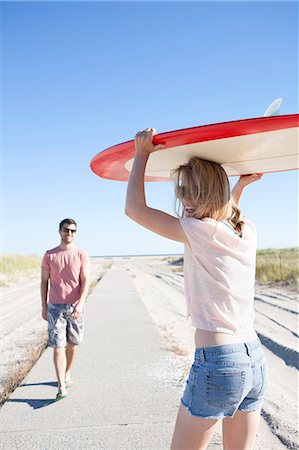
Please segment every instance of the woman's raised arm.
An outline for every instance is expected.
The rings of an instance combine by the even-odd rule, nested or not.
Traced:
[[[254,182],[259,180],[263,177],[263,173],[253,173],[255,174],[245,175],[241,175],[238,181],[234,187],[231,192],[231,197],[237,206],[239,205],[243,190],[246,186]]]
[[[135,137],[135,156],[134,161],[130,175],[127,191],[126,200],[125,212],[130,218],[144,227],[166,238],[185,243],[189,243],[178,219],[164,212],[148,207],[146,201],[144,186],[144,177],[147,160],[152,152],[162,149],[164,145],[153,145],[153,138],[156,131],[152,128],[147,128],[146,130],[138,132]]]

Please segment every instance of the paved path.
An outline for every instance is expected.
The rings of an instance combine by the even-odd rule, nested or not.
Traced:
[[[52,402],[57,390],[52,359],[52,349],[47,349],[30,373],[2,407],[0,413],[0,448],[4,450],[16,449],[35,450],[71,450],[88,449],[125,450],[165,449],[169,448],[173,428],[182,387],[177,381],[179,376],[171,355],[141,301],[127,272],[116,265],[107,273],[88,299],[86,310],[86,326],[85,343],[81,346],[73,372],[74,386],[70,389],[68,398],[59,402]]]

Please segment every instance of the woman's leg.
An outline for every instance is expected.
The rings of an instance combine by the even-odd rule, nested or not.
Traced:
[[[223,435],[223,446],[224,450],[252,450],[258,429],[260,420],[260,415],[261,411],[260,409],[256,411],[247,412],[243,411],[237,411],[233,418],[227,418],[223,419],[222,425]]]
[[[171,450],[205,450],[211,440],[215,430],[218,419],[208,419],[192,416],[190,415],[188,410],[181,403],[178,413],[174,432],[171,446]]]

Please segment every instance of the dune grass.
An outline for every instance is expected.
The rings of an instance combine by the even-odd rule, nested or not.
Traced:
[[[0,257],[0,286],[7,286],[10,282],[14,282],[26,277],[29,277],[36,273],[39,269],[41,264],[41,257],[36,255],[5,255]]]
[[[276,283],[281,283],[299,286],[299,249],[298,248],[274,249],[258,250],[257,253],[256,276],[257,281],[261,284]]]

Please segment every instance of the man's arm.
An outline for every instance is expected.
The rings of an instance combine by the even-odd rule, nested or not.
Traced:
[[[49,271],[46,270],[42,268],[41,275],[41,283],[40,288],[41,292],[42,310],[42,318],[47,321],[47,310],[48,286],[50,275]]]
[[[76,302],[74,310],[71,316],[72,319],[78,319],[82,313],[83,309],[84,303],[88,294],[89,286],[89,266],[88,266],[81,268],[80,277],[80,297],[78,301]]]

